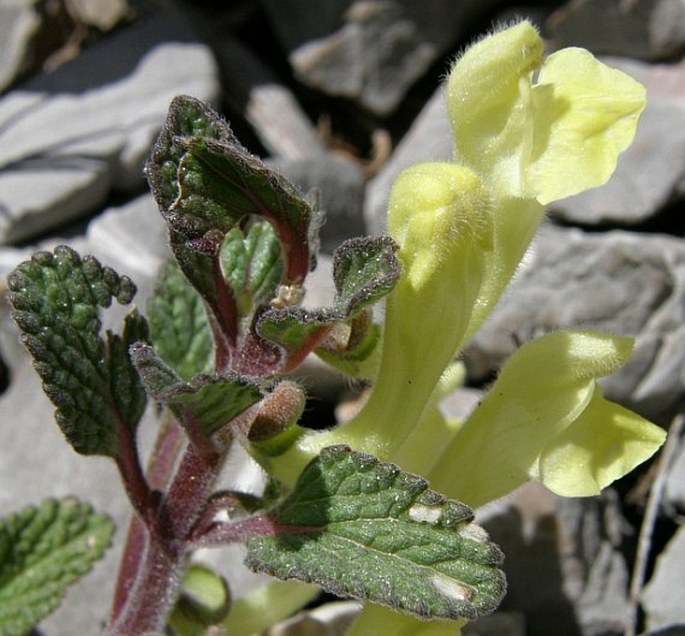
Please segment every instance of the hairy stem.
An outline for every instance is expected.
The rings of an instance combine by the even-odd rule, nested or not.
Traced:
[[[145,524],[138,515],[134,515],[129,526],[126,542],[120,563],[118,576],[111,611],[111,620],[112,624],[117,620],[132,590],[144,557],[147,543],[147,529]],[[183,438],[182,429],[167,410],[163,419],[158,437],[149,462],[147,473],[147,482],[154,493],[164,488],[171,477],[175,463],[182,446]]]
[[[135,511],[144,520],[149,519],[154,512],[152,492],[141,467],[135,434],[128,427],[121,425],[118,434],[120,451],[115,460],[128,496]]]
[[[219,473],[223,465],[226,452],[204,454],[190,443],[186,449],[166,494],[160,501],[154,519],[144,529],[139,521],[133,524],[129,533],[129,544],[126,550],[115,597],[115,605],[106,636],[139,636],[162,633],[167,616],[176,599],[185,569],[191,529],[206,506]],[[151,477],[162,486],[168,480],[166,472],[171,471],[174,441],[162,440],[151,464]]]
[[[107,636],[138,636],[163,633],[166,619],[176,597],[186,563],[183,555],[176,552],[167,553],[159,542],[150,540],[148,536],[145,558],[140,562],[140,570],[116,619],[111,622],[106,632]]]

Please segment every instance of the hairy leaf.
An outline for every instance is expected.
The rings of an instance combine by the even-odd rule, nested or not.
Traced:
[[[263,397],[260,389],[253,381],[233,373],[214,376],[198,375],[188,381],[184,381],[158,357],[152,347],[140,343],[132,348],[132,358],[151,396],[172,409],[193,440],[198,433],[205,439],[209,437]]]
[[[372,379],[375,375],[379,360],[378,345],[381,339],[381,327],[371,321],[370,312],[364,312],[345,324],[331,331],[315,350],[316,355],[342,373],[350,377]]]
[[[147,167],[148,179],[161,210],[169,226],[171,247],[184,273],[210,307],[222,332],[227,335],[231,347],[235,344],[237,327],[237,311],[235,295],[221,274],[219,263],[219,250],[225,235],[249,215],[259,216],[271,223],[283,248],[282,283],[300,284],[314,263],[315,237],[319,222],[318,215],[285,179],[266,168],[260,160],[252,155],[237,141],[228,124],[209,108],[193,98],[181,96],[173,99],[167,120],[156,144]]]
[[[355,315],[363,309],[378,301],[392,290],[400,275],[401,269],[395,253],[398,248],[397,244],[389,237],[372,238],[362,237],[347,240],[335,251],[333,276],[337,293],[336,307],[348,316]]]
[[[238,143],[223,143],[208,139],[193,138],[184,141],[188,151],[180,165],[181,195],[173,210],[177,214],[206,214],[207,207],[220,206],[226,216],[240,217],[250,214],[264,218],[272,224],[285,252],[284,284],[293,284],[302,282],[309,271],[311,263],[310,248],[310,226],[314,213],[307,202],[286,179],[277,173],[270,170],[257,158],[251,155]],[[194,232],[205,234],[209,230],[219,229],[228,231],[231,227],[219,226],[215,220],[214,224],[199,222]]]
[[[498,569],[503,556],[481,528],[472,523],[473,514],[470,508],[430,490],[426,481],[367,455],[355,452],[344,446],[327,447],[304,470],[291,494],[269,514],[279,531],[275,536],[258,536],[248,539],[247,565],[254,570],[269,573],[283,579],[293,578],[316,584],[336,594],[380,603],[427,618],[471,619],[494,610],[504,594],[506,585],[503,573]]]
[[[348,239],[336,251],[334,257],[334,280],[337,294],[333,307],[313,310],[298,307],[276,308],[265,312],[258,318],[257,329],[259,335],[281,346],[287,354],[287,362],[283,370],[287,371],[298,365],[307,354],[317,347],[336,325],[349,321],[348,338],[352,330],[351,326],[357,316],[392,290],[400,275],[401,269],[395,254],[397,245],[389,237],[373,238]],[[357,350],[357,361],[370,354],[376,341],[365,340],[365,346]],[[360,344],[366,335],[357,333],[358,338],[355,344]],[[328,349],[331,357],[341,352]],[[347,349],[345,342],[341,349]]]
[[[128,356],[128,348],[133,342],[147,338],[147,322],[133,309],[126,318],[122,334],[117,336],[108,331],[103,339],[100,334],[101,326],[99,308],[109,307],[114,296],[121,304],[130,304],[136,288],[127,276],[120,276],[110,268],[101,266],[95,258],[88,256],[82,258],[68,246],[58,246],[53,253],[40,252],[18,266],[8,279],[13,316],[23,333],[22,340],[31,354],[47,395],[56,407],[55,417],[66,438],[76,451],[83,454],[117,455],[119,427],[135,428],[142,415],[146,401],[146,396]]]
[[[150,339],[160,357],[173,367],[180,377],[187,380],[199,373],[211,371],[213,359],[213,346],[206,314],[202,300],[187,280],[174,261],[170,261],[163,269],[157,286],[148,303],[148,319],[150,327]]]
[[[37,507],[29,507],[0,521],[0,636],[21,636],[55,609],[61,601],[67,587],[89,571],[93,563],[99,559],[110,544],[114,526],[107,516],[94,513],[91,507],[71,499],[49,500]]]

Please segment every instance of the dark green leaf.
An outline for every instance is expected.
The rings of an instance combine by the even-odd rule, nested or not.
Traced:
[[[227,232],[236,222],[220,224],[216,217],[206,220],[207,210],[224,210],[223,218],[241,218],[248,214],[258,216],[272,223],[277,236],[284,247],[284,284],[301,284],[311,267],[310,242],[310,226],[314,212],[292,185],[279,174],[270,170],[257,158],[251,155],[237,143],[223,143],[208,139],[193,138],[184,140],[188,151],[181,162],[180,171],[181,195],[174,205],[173,214],[185,217],[192,215],[193,219],[202,218],[193,224],[193,233],[197,236],[204,235],[210,230],[218,229]]]
[[[110,544],[114,526],[107,516],[94,513],[91,507],[71,499],[59,501],[50,500],[37,507],[31,507],[0,521],[0,636],[20,636],[49,614],[59,605],[68,586],[89,571],[93,563],[99,559]]]
[[[286,351],[288,359],[282,371],[292,370],[335,329],[346,322],[346,340],[353,339],[337,347],[326,347],[326,351],[331,358],[348,356],[347,364],[350,369],[371,354],[378,340],[371,324],[366,324],[363,332],[355,328],[355,320],[370,306],[392,290],[401,273],[400,265],[395,255],[398,246],[389,237],[351,239],[343,243],[336,251],[334,259],[334,278],[337,294],[333,307],[315,310],[310,310],[297,307],[276,308],[262,313],[257,322],[257,330],[260,336],[278,344]]]
[[[205,373],[211,371],[213,360],[213,345],[208,321],[202,300],[180,270],[175,262],[171,261],[163,268],[158,285],[148,303],[148,319],[150,327],[150,338],[159,356],[173,367],[180,377],[187,380],[199,373]]]
[[[152,348],[141,343],[132,347],[132,358],[151,396],[172,409],[193,440],[199,434],[206,439],[244,412],[248,408],[262,399],[261,389],[252,381],[233,373],[218,376],[198,375],[185,382],[157,356]]]
[[[461,503],[448,500],[428,488],[426,481],[367,455],[340,446],[326,448],[302,473],[292,493],[269,515],[280,530],[275,536],[259,536],[248,539],[247,565],[257,571],[269,573],[283,579],[293,578],[316,584],[333,593],[384,604],[426,618],[471,619],[494,610],[502,599],[506,586],[503,573],[499,569],[503,556],[482,529],[474,524],[472,511]]]
[[[155,197],[162,211],[170,210],[180,191],[178,175],[180,162],[187,150],[177,139],[197,137],[214,139],[228,143],[238,143],[227,124],[211,109],[198,100],[185,96],[179,96],[172,101],[166,121],[153,151],[152,157],[146,168],[147,175]]]
[[[340,314],[323,310],[316,311],[303,309],[298,307],[291,307],[282,309],[275,309],[264,312],[258,321],[257,328],[260,336],[279,345],[286,353],[286,363],[279,372],[285,373],[291,371],[301,363],[308,353],[312,351],[337,321],[341,319]]]
[[[122,304],[130,303],[136,288],[127,277],[118,275],[89,256],[82,258],[71,248],[59,245],[53,253],[41,252],[28,261],[21,263],[9,277],[10,300],[14,308],[13,316],[23,333],[21,338],[34,359],[34,365],[42,379],[45,392],[56,407],[56,420],[68,440],[77,452],[84,454],[116,455],[118,451],[118,432],[120,425],[134,429],[142,415],[146,399],[144,391],[128,358],[128,347],[133,341],[146,338],[146,322],[133,310],[128,314],[122,336],[106,333],[104,340],[100,334],[99,308],[109,307],[113,296]]]
[[[378,301],[392,290],[402,272],[395,254],[398,248],[397,244],[389,237],[370,238],[363,237],[346,240],[334,253],[334,280],[337,292],[336,307],[348,316],[356,314],[364,308]]]
[[[134,343],[146,340],[148,336],[148,323],[135,308],[126,315],[121,336],[108,331],[105,333],[106,355],[111,392],[115,410],[125,422],[135,424],[141,419],[147,403],[147,396],[141,386],[139,374],[129,358],[129,349]]]
[[[283,283],[300,285],[313,263],[315,242],[314,235],[319,223],[317,214],[286,180],[266,168],[259,159],[251,155],[237,141],[226,122],[210,109],[193,98],[182,96],[174,99],[170,107],[169,115],[147,166],[147,173],[155,197],[169,226],[171,247],[183,271],[211,309],[222,332],[227,336],[230,346],[234,346],[237,338],[237,302],[219,274],[218,253],[224,236],[249,215],[259,216],[271,223],[283,248]]]

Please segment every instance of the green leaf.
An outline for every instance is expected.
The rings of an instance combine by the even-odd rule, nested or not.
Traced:
[[[239,228],[232,229],[226,236],[222,244],[220,256],[224,278],[228,281],[237,301],[240,314],[244,316],[249,314],[257,304],[268,302],[274,296],[282,274],[283,265],[281,255],[281,248],[272,226],[266,222],[258,222],[251,226],[246,237]]]
[[[355,452],[344,446],[326,447],[303,471],[292,493],[269,514],[279,531],[275,536],[256,536],[247,540],[247,564],[254,570],[285,579],[293,578],[318,585],[335,594],[367,600],[406,611],[424,618],[471,619],[494,610],[503,597],[506,585],[503,573],[498,569],[503,556],[481,528],[472,523],[473,514],[470,508],[430,490],[426,481],[367,455]]]
[[[134,341],[146,339],[147,328],[145,320],[133,308],[126,319],[121,337],[108,331],[102,338],[99,308],[109,307],[114,296],[121,304],[130,304],[136,289],[128,277],[119,275],[90,256],[81,257],[68,246],[58,246],[53,253],[41,252],[19,265],[8,279],[14,318],[22,332],[22,339],[34,360],[34,365],[42,380],[44,391],[56,407],[55,418],[68,441],[78,453],[115,456],[118,452],[118,427],[136,428],[146,404],[146,396],[128,356],[128,348]]]
[[[309,204],[285,178],[267,168],[258,158],[251,155],[237,142],[223,143],[205,138],[190,138],[183,141],[188,151],[182,160],[179,169],[181,189],[180,197],[174,205],[174,214],[183,215],[194,214],[196,218],[217,207],[223,210],[224,217],[239,219],[249,214],[258,216],[270,222],[284,248],[285,265],[283,283],[288,284],[301,283],[309,272],[312,261],[310,254],[310,227],[315,214]],[[198,222],[192,233],[198,236],[216,228],[225,232],[232,228],[215,220],[211,223]]]
[[[208,438],[251,406],[263,398],[260,387],[251,380],[232,373],[214,376],[198,375],[185,382],[157,356],[153,348],[140,342],[131,348],[131,356],[151,396],[171,408],[192,439],[198,440],[198,433],[203,440]]]
[[[313,350],[336,322],[342,319],[340,314],[326,310],[309,310],[298,307],[288,307],[286,308],[269,310],[261,314],[257,322],[257,330],[260,337],[277,344],[282,348],[286,355],[286,360],[279,372],[286,373],[295,368],[303,361],[307,354]]]
[[[89,571],[93,563],[99,559],[110,544],[115,526],[106,515],[96,514],[90,506],[70,498],[59,501],[47,500],[38,507],[29,507],[0,521],[0,636],[20,636],[53,611],[60,603],[67,587]]]
[[[344,328],[339,331],[333,330],[315,350],[317,356],[343,374],[355,378],[374,379],[379,361],[379,345],[381,338],[381,331],[380,326],[369,321],[368,313],[364,312],[343,326]]]
[[[218,253],[224,236],[249,215],[259,216],[271,223],[283,247],[284,263],[281,282],[299,285],[313,265],[319,221],[318,214],[284,178],[266,168],[259,159],[249,154],[233,135],[228,124],[209,108],[193,98],[181,95],[172,101],[167,119],[147,166],[147,175],[155,197],[169,226],[171,247],[184,273],[210,307],[219,325],[230,341],[236,341],[236,301],[219,274]]]
[[[349,322],[346,341],[343,345],[327,349],[331,356],[345,357],[344,351],[355,348],[357,364],[371,353],[378,339],[367,333],[372,324],[367,324],[365,333],[357,332],[350,343],[350,337],[357,316],[392,290],[402,271],[395,255],[398,245],[389,237],[371,238],[367,237],[346,240],[335,252],[333,275],[337,294],[333,307],[311,310],[298,307],[275,308],[264,312],[257,321],[257,331],[260,336],[276,343],[284,349],[287,355],[287,362],[282,370],[289,371],[296,366],[329,335],[335,326]]]
[[[177,138],[204,137],[218,140],[228,143],[237,143],[236,138],[226,123],[218,117],[216,113],[198,100],[185,96],[178,96],[171,102],[168,116],[152,154],[151,160],[146,167],[146,172],[155,197],[163,211],[169,210],[180,193],[178,175],[179,164],[186,151],[183,145],[177,142]]]
[[[210,371],[213,363],[213,345],[204,305],[199,295],[189,283],[175,262],[170,260],[162,270],[159,281],[147,306],[150,331],[150,339],[160,357],[173,367],[180,377],[187,380],[197,374]]]
[[[346,240],[335,250],[333,275],[337,294],[335,305],[338,310],[344,312],[347,317],[357,314],[364,308],[378,301],[392,290],[401,273],[401,268],[395,254],[399,246],[389,237],[376,238],[362,237]]]

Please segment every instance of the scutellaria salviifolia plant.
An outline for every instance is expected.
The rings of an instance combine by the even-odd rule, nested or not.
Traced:
[[[596,380],[623,366],[631,353],[631,339],[586,331],[556,331],[522,346],[503,367],[488,394],[465,422],[446,420],[437,403],[460,380],[459,353],[494,307],[529,245],[549,203],[604,183],[615,169],[618,156],[631,142],[646,98],[643,87],[627,75],[603,65],[583,49],[563,49],[543,60],[542,40],[529,22],[520,22],[478,41],[455,62],[445,88],[454,142],[454,161],[414,165],[401,174],[391,191],[387,237],[346,240],[334,254],[333,304],[316,310],[301,306],[309,272],[315,267],[320,214],[313,203],[242,147],[225,121],[196,99],[176,97],[147,167],[148,180],[167,227],[173,260],[164,268],[145,317],[131,304],[136,290],[130,279],[63,245],[21,264],[9,279],[14,316],[66,439],[79,454],[110,456],[118,468],[134,511],[121,563],[107,635],[157,634],[254,633],[307,602],[319,588],[366,603],[349,634],[459,634],[461,625],[497,608],[506,590],[500,550],[474,522],[472,510],[534,479],[563,496],[592,496],[651,456],[665,439],[662,430],[602,396]],[[0,634],[23,634],[58,602],[62,589],[101,555],[113,530],[106,518],[75,502],[50,502],[4,520],[0,533]],[[312,353],[348,376],[371,381],[370,397],[352,421],[325,431],[306,430],[298,424],[305,405],[305,391],[290,375]],[[243,542],[249,568],[281,579],[232,604],[225,582],[204,567],[188,565],[195,549]],[[216,482],[234,443],[242,444],[269,476],[263,497],[216,490]],[[149,402],[162,407],[158,441],[145,471],[137,448],[136,429]],[[114,300],[130,307],[120,333],[102,332],[100,314]],[[371,308],[383,300],[384,319],[377,325]],[[36,596],[35,586],[52,589],[50,599]]]

